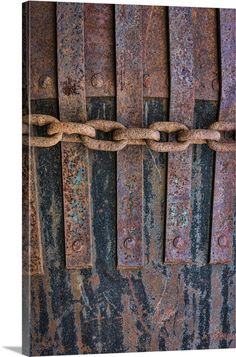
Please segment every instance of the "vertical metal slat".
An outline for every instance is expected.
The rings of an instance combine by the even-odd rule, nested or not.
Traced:
[[[211,264],[221,263],[222,264],[230,262],[232,258],[233,236],[233,220],[234,208],[235,186],[235,153],[223,153],[217,152],[216,156],[213,206],[210,261]],[[236,52],[235,48],[236,42],[236,14],[235,10],[224,9],[220,9],[220,48],[221,70],[221,95],[219,115],[219,121],[230,122],[234,122],[236,118],[235,115],[235,98],[236,84],[235,71],[236,63],[235,65]]]
[[[64,218],[66,249],[66,266],[68,269],[89,267],[92,265],[91,244],[90,203],[90,187],[88,150],[80,144],[70,143],[62,143],[62,164],[63,186],[64,214]],[[58,85],[59,105],[60,121],[66,121],[82,122],[86,121],[85,69],[84,68],[84,5],[77,3],[57,3],[57,39],[58,51],[57,55],[58,61]]]
[[[115,11],[116,29],[116,51],[117,85],[117,120],[127,127],[142,127],[143,101],[143,81],[142,58],[143,54],[142,43],[142,8],[139,6],[134,6],[116,5]],[[143,188],[143,163],[142,148],[137,146],[130,146],[117,153],[117,240],[118,262],[118,268],[123,269],[140,268],[143,264],[143,239],[142,235],[143,215],[142,210]]]
[[[166,230],[165,257],[165,262],[173,264],[191,262],[191,256],[190,248],[191,244],[190,238],[191,216],[191,185],[192,163],[192,151],[191,147],[184,152],[168,153],[167,193]],[[194,106],[193,54],[193,30],[192,8],[187,8],[169,7],[169,32],[170,54],[170,66],[171,84],[169,121],[177,121],[191,127],[193,122]]]

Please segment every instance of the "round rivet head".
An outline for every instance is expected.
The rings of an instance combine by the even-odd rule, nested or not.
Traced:
[[[73,243],[72,247],[73,251],[78,252],[80,252],[83,248],[84,247],[82,243],[80,242],[82,241],[77,240]]]
[[[42,76],[41,78],[40,76],[39,83],[40,87],[45,89],[51,86],[52,84],[52,78],[49,76]]]
[[[95,74],[94,74],[91,79],[92,86],[96,88],[100,88],[102,87],[104,82],[103,79],[102,75],[99,73]]]
[[[175,237],[173,241],[173,245],[175,248],[180,250],[184,248],[185,244],[185,242],[183,238],[181,237]]]
[[[226,247],[227,245],[227,241],[228,241],[226,237],[224,236],[222,236],[218,238],[218,245],[222,248]]]
[[[128,249],[132,249],[135,245],[135,241],[134,239],[130,237],[131,238],[127,238],[124,242],[124,247]]]
[[[150,75],[148,74],[144,74],[143,79],[143,84],[146,89],[149,85],[150,83]]]

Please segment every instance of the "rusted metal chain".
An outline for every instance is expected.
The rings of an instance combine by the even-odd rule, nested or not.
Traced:
[[[233,132],[236,130],[236,123],[232,122],[216,122],[210,125],[209,129],[189,129],[186,125],[176,122],[154,122],[147,128],[127,128],[119,122],[107,120],[90,120],[85,123],[65,122],[61,122],[56,118],[48,115],[34,114],[23,117],[23,144],[36,147],[49,147],[55,145],[59,142],[68,142],[81,143],[90,149],[104,151],[117,151],[121,150],[128,145],[146,145],[151,149],[158,152],[172,152],[183,151],[193,144],[207,144],[212,149],[219,152],[236,152],[236,144],[234,140],[225,139],[222,133]],[[31,125],[40,126],[47,126],[47,132],[48,136],[33,136],[30,129]],[[176,141],[160,142],[160,133],[176,134]],[[96,139],[97,131],[108,133],[112,132],[112,140],[100,140]]]

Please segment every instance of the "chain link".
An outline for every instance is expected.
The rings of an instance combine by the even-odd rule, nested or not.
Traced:
[[[127,128],[119,122],[107,120],[91,120],[85,123],[65,122],[61,122],[54,117],[48,115],[35,114],[23,117],[23,144],[38,147],[49,147],[55,145],[61,141],[66,142],[81,143],[90,149],[104,151],[119,151],[128,145],[146,145],[152,150],[159,152],[174,152],[183,151],[193,144],[207,144],[211,149],[221,152],[236,152],[236,145],[234,140],[224,139],[223,133],[235,131],[236,127],[235,123],[220,122],[216,122],[210,125],[209,129],[190,129],[182,123],[165,121],[152,123],[148,128]],[[40,126],[47,126],[47,133],[49,135],[44,137],[32,135],[31,125]],[[172,141],[160,142],[160,133],[172,134],[176,134],[176,141]],[[112,140],[102,140],[96,139],[97,131],[108,133],[112,133]]]

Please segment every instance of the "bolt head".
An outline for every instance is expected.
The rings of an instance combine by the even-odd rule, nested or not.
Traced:
[[[100,88],[102,87],[104,83],[102,75],[99,73],[95,74],[94,74],[91,79],[92,86],[96,88]]]
[[[173,241],[173,245],[176,249],[181,250],[184,248],[185,244],[185,242],[183,238],[178,236],[179,237],[175,237]]]
[[[79,252],[83,250],[84,246],[81,242],[82,241],[77,240],[73,243],[72,248],[74,252]]]
[[[131,237],[127,238],[124,242],[124,247],[128,249],[133,249],[135,245],[135,241],[134,238]]]
[[[228,242],[227,238],[224,236],[220,236],[218,239],[218,245],[222,248],[226,247]]]
[[[52,84],[52,78],[49,76],[42,76],[41,78],[40,76],[39,83],[40,87],[45,89],[51,86]]]

